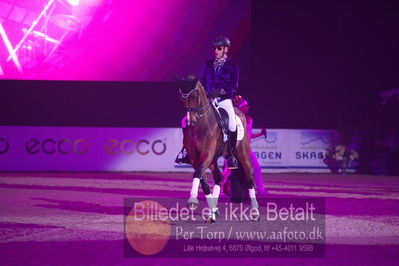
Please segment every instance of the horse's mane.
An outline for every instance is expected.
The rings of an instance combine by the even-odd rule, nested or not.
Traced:
[[[202,84],[198,79],[196,86],[199,90],[200,91],[204,93],[206,95],[204,86]]]

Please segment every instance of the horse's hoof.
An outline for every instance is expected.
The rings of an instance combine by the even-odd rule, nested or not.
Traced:
[[[192,203],[188,203],[187,206],[190,210],[194,210],[198,208],[200,206],[198,204]]]
[[[211,213],[211,214],[205,222],[209,224],[214,223],[216,222],[216,218],[220,215],[220,213],[218,209],[216,209],[216,210]]]
[[[257,213],[253,215],[251,215],[251,220],[254,221],[260,221],[260,214],[258,210]]]
[[[205,223],[210,224],[217,222],[212,218],[208,218],[205,222]]]
[[[194,210],[198,208],[199,207],[199,203],[197,198],[190,198],[188,201],[187,206],[190,210]]]

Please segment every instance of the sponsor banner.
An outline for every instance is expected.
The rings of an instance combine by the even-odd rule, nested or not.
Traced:
[[[251,141],[251,147],[255,155],[256,155],[261,166],[263,168],[285,169],[289,167],[289,154],[287,148],[290,144],[290,134],[289,130],[268,130],[266,137],[261,136]],[[260,133],[261,129],[255,129],[254,134]]]
[[[173,167],[173,163],[170,159],[177,153],[174,148],[177,130],[172,128],[161,129],[145,128],[111,128],[55,127],[0,127],[0,170],[7,171],[81,171],[170,171]]]
[[[333,130],[307,130],[285,129],[270,129],[267,133],[267,138],[261,137],[252,140],[251,147],[257,157],[262,168],[262,172],[331,172],[325,161],[328,151],[334,143],[338,143],[339,137],[338,133]],[[261,129],[255,129],[253,133],[259,133]]]
[[[82,127],[28,127],[4,126],[0,129],[0,171],[7,171],[193,171],[190,165],[179,166],[174,164],[175,158],[182,146],[182,130],[178,128],[104,128]],[[299,171],[316,172],[330,172],[324,161],[328,149],[339,137],[336,131],[322,130],[301,130],[269,129],[266,137],[260,137],[252,140],[251,146],[260,163],[263,172],[295,172]],[[223,157],[219,161],[219,165],[223,166]],[[253,133],[258,133],[261,129],[255,129]]]
[[[326,163],[328,151],[335,143],[338,143],[339,137],[338,133],[334,131],[328,130],[292,130],[290,138],[291,144],[287,148],[289,152],[290,158],[290,167],[305,170],[307,171],[312,170],[316,172],[326,171],[328,172],[330,171]]]

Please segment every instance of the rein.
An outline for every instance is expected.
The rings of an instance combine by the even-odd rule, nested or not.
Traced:
[[[195,112],[195,116],[199,119],[201,118],[209,111],[210,107],[210,100],[208,100],[207,104],[203,105],[205,106],[200,107],[200,99],[199,90],[197,87],[187,93],[183,93],[180,88],[179,91],[183,99],[185,99],[188,103],[188,99],[193,92],[197,92],[197,107],[187,107],[186,110],[188,112]],[[206,107],[207,109],[204,111],[203,111]]]

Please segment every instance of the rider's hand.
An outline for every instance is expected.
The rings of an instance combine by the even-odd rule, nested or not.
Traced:
[[[218,91],[210,91],[212,92],[208,93],[208,97],[211,98],[216,98],[220,96]]]
[[[261,132],[262,136],[263,134],[266,138],[267,134],[266,128],[262,128]]]

